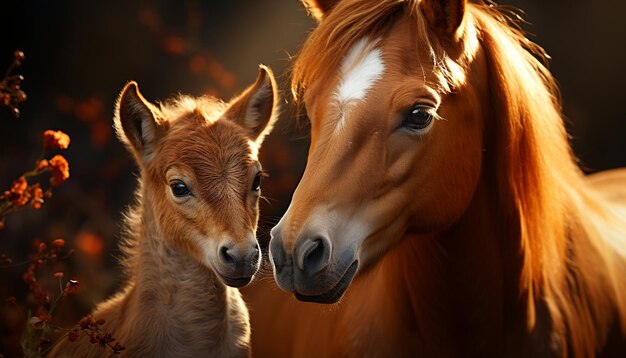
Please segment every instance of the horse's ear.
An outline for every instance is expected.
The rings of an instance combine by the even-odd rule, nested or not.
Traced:
[[[451,40],[455,42],[457,38],[457,32],[461,25],[464,17],[466,4],[467,0],[421,0],[420,6],[422,11],[430,25],[437,33],[441,37],[446,40]]]
[[[258,76],[254,84],[249,87],[239,96],[231,100],[224,116],[238,123],[248,131],[251,137],[257,144],[261,144],[265,136],[270,133],[274,124],[278,117],[278,97],[275,80],[271,70],[264,65],[260,65]]]
[[[152,158],[156,144],[162,135],[163,130],[157,121],[157,118],[155,114],[156,108],[143,97],[139,90],[136,82],[132,81],[125,86],[120,95],[116,106],[115,121],[116,130],[119,137],[140,160],[148,161]]]
[[[309,12],[317,21],[321,21],[323,18],[339,0],[301,0]]]

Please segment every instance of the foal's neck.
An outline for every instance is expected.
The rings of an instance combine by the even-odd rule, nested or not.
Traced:
[[[167,240],[159,230],[154,214],[148,204],[144,203],[135,257],[131,269],[132,284],[127,293],[128,310],[141,312],[138,319],[147,321],[128,323],[136,331],[131,334],[144,335],[144,340],[155,339],[148,346],[156,352],[172,352],[172,354],[191,353],[190,349],[200,353],[199,349],[217,349],[231,332],[228,326],[230,311],[238,307],[232,307],[232,297],[239,294],[223,284],[210,269],[200,264],[171,244],[175,240]]]
[[[137,251],[137,258],[134,275],[136,284],[143,295],[155,295],[154,299],[160,303],[175,307],[183,299],[187,300],[192,299],[207,301],[207,294],[214,298],[219,306],[224,307],[227,289],[210,269],[201,264],[172,244],[175,240],[165,237],[159,230],[153,213],[150,208],[144,207],[141,220],[141,227]],[[217,307],[216,311],[224,311]]]

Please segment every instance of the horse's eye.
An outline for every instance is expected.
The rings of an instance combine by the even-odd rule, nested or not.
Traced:
[[[170,185],[172,192],[175,197],[182,197],[190,195],[191,193],[187,186],[186,186],[184,182],[180,181],[173,181]]]
[[[252,191],[258,192],[260,189],[261,179],[261,175],[260,173],[255,176],[255,177],[252,184]]]
[[[416,105],[411,108],[405,115],[401,124],[401,127],[414,131],[422,131],[430,126],[433,120],[433,114],[431,113],[430,109],[422,105]]]

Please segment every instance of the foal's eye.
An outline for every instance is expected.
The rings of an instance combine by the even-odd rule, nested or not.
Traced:
[[[258,173],[255,177],[253,181],[251,189],[253,189],[251,190],[257,192],[260,190],[261,178],[261,173]]]
[[[412,131],[419,132],[423,131],[429,127],[433,121],[434,117],[433,110],[430,108],[423,105],[415,105],[406,113],[401,123],[401,127]]]
[[[178,180],[170,183],[170,187],[174,196],[177,197],[182,197],[190,195],[191,193],[190,191],[184,182]]]

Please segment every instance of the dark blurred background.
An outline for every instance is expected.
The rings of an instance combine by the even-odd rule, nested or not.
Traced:
[[[81,290],[59,310],[59,317],[72,321],[89,312],[93,306],[120,286],[116,247],[123,209],[132,202],[137,170],[131,158],[115,137],[111,127],[114,102],[123,85],[131,79],[138,82],[143,93],[149,100],[163,100],[179,92],[194,95],[213,94],[226,100],[254,81],[259,63],[270,65],[279,79],[285,101],[283,116],[261,151],[261,160],[270,177],[263,184],[263,193],[269,200],[263,204],[259,236],[267,241],[269,230],[285,210],[304,167],[307,149],[306,130],[298,130],[294,122],[285,73],[289,60],[314,24],[297,0],[161,1],[84,1],[20,0],[0,4],[0,72],[9,67],[14,49],[24,50],[26,60],[17,72],[25,76],[23,87],[28,96],[19,119],[13,119],[6,107],[0,108],[0,189],[5,190],[18,175],[32,167],[39,154],[41,134],[45,129],[59,129],[71,135],[71,146],[64,154],[70,163],[71,177],[40,210],[28,210],[8,217],[5,229],[0,231],[0,252],[17,259],[26,257],[33,239],[48,240],[62,237],[78,252],[72,260],[57,267],[81,279]],[[524,9],[530,25],[525,27],[553,58],[549,66],[561,85],[566,118],[576,153],[588,172],[626,166],[626,108],[624,99],[626,40],[626,3],[619,0],[585,1],[508,0],[500,2]],[[23,317],[2,308],[0,322],[0,353],[15,354],[15,344]],[[23,302],[28,290],[20,278],[25,266],[0,272],[0,301],[11,295]]]

